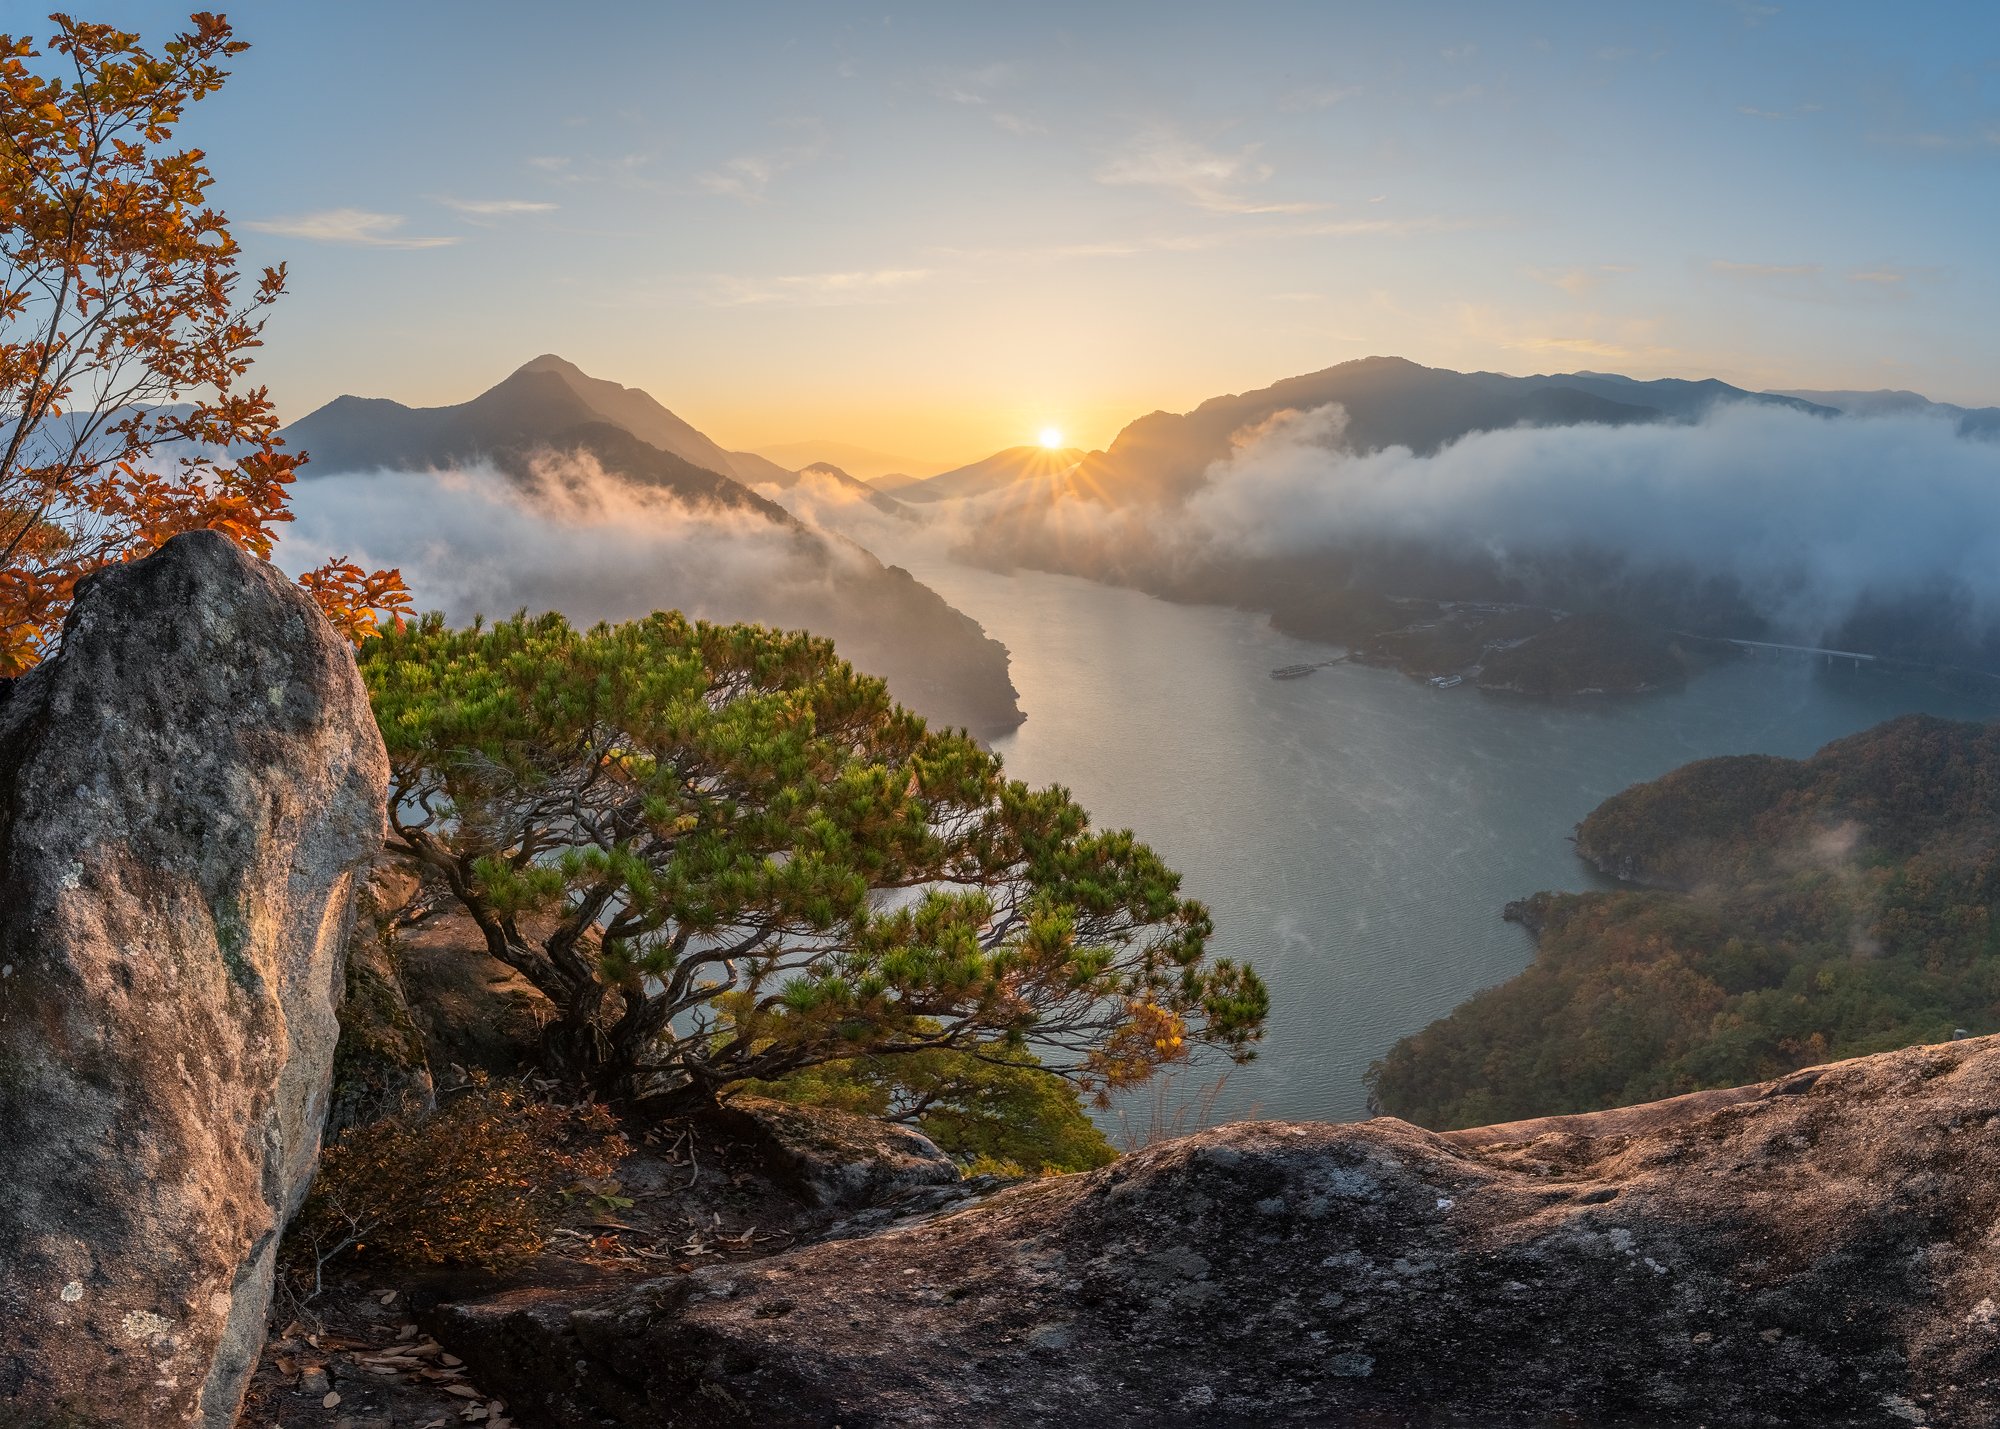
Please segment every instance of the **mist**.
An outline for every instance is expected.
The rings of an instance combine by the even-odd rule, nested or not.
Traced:
[[[697,506],[611,478],[589,456],[542,456],[531,464],[527,483],[488,467],[421,473],[379,471],[301,481],[293,489],[294,522],[282,532],[276,559],[286,570],[306,569],[333,555],[370,567],[399,566],[420,610],[440,610],[454,623],[528,610],[559,610],[578,623],[636,618],[657,609],[674,608],[701,619],[777,621],[830,600],[843,563],[840,549],[750,510]]]
[[[1913,416],[1833,419],[1746,403],[1718,407],[1700,423],[1525,428],[1474,434],[1426,458],[1399,447],[1358,456],[1336,451],[1345,416],[1337,407],[1281,416],[1248,434],[1187,506],[1177,539],[1250,555],[1287,555],[1359,541],[1417,542],[1508,562],[1585,551],[1614,555],[1634,566],[1676,568],[1733,580],[1775,625],[1801,635],[1835,627],[1865,600],[1897,601],[1945,589],[1963,593],[1982,622],[2000,616],[2000,444],[1960,437],[1948,420]]]

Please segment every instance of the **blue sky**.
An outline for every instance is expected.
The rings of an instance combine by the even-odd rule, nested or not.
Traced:
[[[728,445],[826,437],[945,463],[1032,438],[1048,424],[1100,446],[1129,418],[1376,352],[1459,368],[1718,376],[1751,386],[1904,386],[1965,403],[2000,402],[2000,279],[1992,258],[2000,173],[2000,6],[1823,3],[1042,5],[654,4],[259,2],[228,12],[253,49],[183,133],[210,152],[223,203],[255,261],[289,260],[293,282],[258,368],[292,416],[347,390],[425,404],[463,399],[543,350],[651,392]],[[88,13],[161,37],[184,11],[111,0]],[[8,3],[6,28],[37,32],[37,10]]]

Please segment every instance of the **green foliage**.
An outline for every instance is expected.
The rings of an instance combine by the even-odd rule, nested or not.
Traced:
[[[606,1094],[635,1101],[703,1100],[736,1080],[774,1080],[824,1061],[1033,1042],[1052,1067],[1092,1091],[1131,1083],[1203,1044],[1247,1060],[1268,1011],[1265,987],[1249,968],[1206,957],[1207,910],[1179,896],[1179,877],[1128,831],[1097,832],[1066,791],[1005,780],[998,760],[961,732],[933,732],[815,637],[748,626],[714,626],[662,612],[642,621],[578,631],[554,614],[453,631],[434,616],[369,642],[360,659],[392,762],[391,848],[443,881],[480,926],[491,952],[539,986],[559,1010],[546,1048],[553,1064]]]
[[[1517,912],[1538,934],[1538,951],[1529,969],[1395,1046],[1369,1073],[1383,1109],[1439,1129],[1626,1104],[1708,1087],[1747,1084],[1825,1060],[2000,1029],[2000,728],[1910,716],[1829,746],[1806,762],[1758,757],[1703,761],[1610,799],[1579,828],[1579,848],[1605,866],[1656,887],[1579,895],[1538,894]]]
[[[1074,1084],[1044,1069],[1030,1051],[999,1045],[961,1049],[943,1048],[893,1056],[866,1056],[816,1065],[773,1083],[754,1084],[749,1090],[802,1105],[828,1107],[912,1124],[974,1174],[984,1171],[1016,1175],[1051,1174],[1094,1169],[1116,1159],[1117,1152],[1087,1114]]]

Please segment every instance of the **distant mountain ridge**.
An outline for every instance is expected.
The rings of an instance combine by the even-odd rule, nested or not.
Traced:
[[[1714,379],[1641,379],[1590,371],[1522,376],[1427,367],[1400,357],[1362,358],[1241,393],[1214,397],[1183,413],[1156,411],[1129,422],[1102,452],[1015,447],[930,478],[884,477],[874,484],[913,504],[1012,493],[1024,500],[1072,494],[1113,505],[1179,500],[1201,487],[1212,464],[1229,456],[1239,435],[1283,412],[1305,412],[1337,404],[1346,412],[1345,445],[1361,454],[1399,445],[1425,456],[1469,434],[1520,426],[1547,427],[1696,421],[1719,403],[1746,402],[1833,417],[1839,409],[1801,394],[1751,392]]]
[[[1056,489],[1091,454],[1079,449],[1052,449],[1041,446],[1021,446],[1005,449],[977,462],[894,488],[896,498],[905,502],[929,502],[984,495],[1028,482],[1041,483]]]
[[[1854,416],[1931,415],[1955,419],[1962,435],[1991,436],[2000,434],[2000,406],[1968,408],[1954,404],[1937,402],[1913,391],[1881,389],[1871,391],[1841,390],[1814,391],[1801,389],[1770,394],[1806,400]]]
[[[1281,381],[1260,389],[1212,398],[1187,413],[1155,412],[1127,424],[1105,451],[1090,453],[1078,467],[1077,487],[1113,500],[1173,500],[1202,485],[1210,465],[1229,456],[1235,435],[1286,411],[1304,412],[1338,403],[1346,412],[1345,444],[1358,453],[1402,445],[1423,456],[1471,433],[1521,426],[1622,425],[1697,419],[1718,402],[1737,401],[1784,406],[1831,416],[1835,411],[1788,396],[1754,393],[1718,381],[1644,380],[1590,372],[1519,377],[1489,372],[1464,373],[1425,366],[1397,357],[1368,357]]]
[[[932,472],[945,468],[945,462],[918,456],[898,455],[851,443],[828,439],[812,439],[803,441],[760,445],[754,453],[786,469],[800,470],[810,465],[823,464],[834,466],[870,484],[906,472]]]
[[[1345,420],[1312,436],[1327,447],[1328,475],[1339,453],[1362,456],[1400,447],[1423,459],[1475,434],[1513,429],[1693,425],[1725,405],[1775,409],[1815,421],[1842,422],[1847,408],[1935,411],[1958,419],[1963,434],[2000,436],[2000,423],[1985,429],[1986,409],[1968,412],[1907,394],[1753,392],[1716,379],[1641,379],[1590,371],[1522,376],[1427,367],[1398,357],[1369,357],[1205,401],[1185,412],[1155,411],[1127,424],[1107,447],[1040,481],[991,479],[1019,449],[898,491],[907,502],[977,501],[957,548],[961,559],[993,568],[1028,567],[1132,586],[1165,598],[1269,610],[1281,629],[1353,647],[1434,642],[1434,623],[1465,602],[1614,617],[1602,629],[1639,630],[1645,638],[1788,640],[1746,580],[1687,561],[1648,563],[1621,546],[1505,546],[1460,530],[1432,539],[1422,527],[1324,525],[1311,540],[1211,540],[1210,514],[1191,498],[1229,477],[1226,461],[1276,419],[1337,406]],[[1973,629],[1954,617],[1950,594],[1920,593],[1862,600],[1829,624],[1814,642],[1920,664],[2000,671],[2000,624]],[[1556,676],[1629,665],[1632,651],[1602,643],[1556,664]],[[1313,502],[1304,493],[1277,497],[1258,517],[1276,533]],[[1381,468],[1388,482],[1406,468],[1392,461]]]

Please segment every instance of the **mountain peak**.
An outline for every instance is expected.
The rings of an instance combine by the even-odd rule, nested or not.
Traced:
[[[517,369],[515,375],[532,372],[553,371],[568,376],[584,377],[588,376],[577,365],[555,353],[545,353],[534,358]]]

